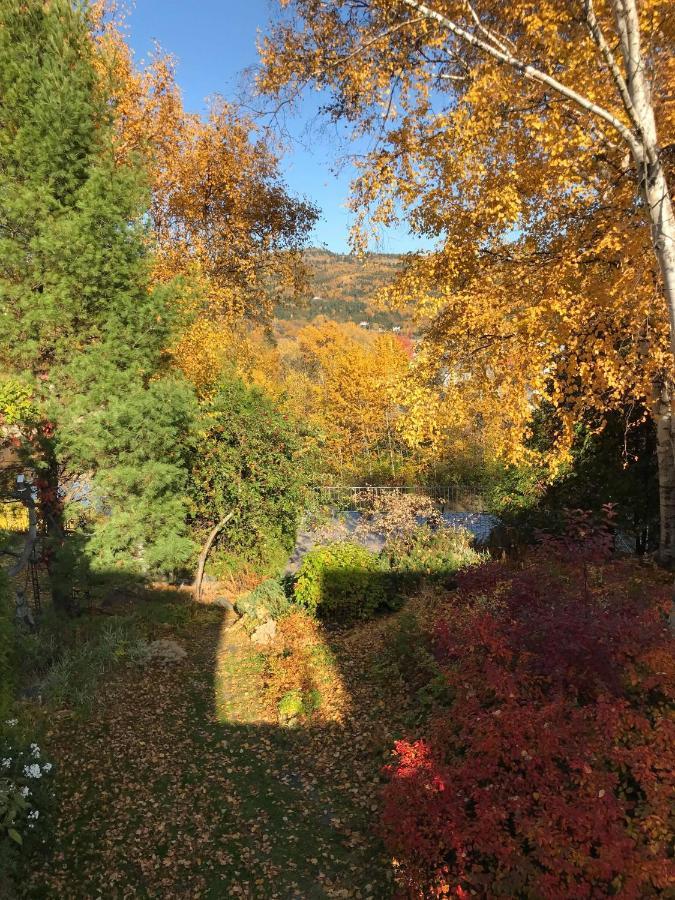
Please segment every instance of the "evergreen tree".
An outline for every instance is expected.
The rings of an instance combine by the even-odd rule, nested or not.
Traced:
[[[96,522],[90,546],[101,564],[150,572],[170,570],[187,562],[193,550],[186,528],[186,440],[193,414],[192,392],[167,370],[164,353],[176,324],[175,286],[149,290],[146,222],[149,197],[142,171],[132,165],[116,166],[112,150],[112,108],[94,69],[87,11],[67,0],[0,0],[0,363],[6,372],[29,381],[44,415],[39,441],[43,511],[53,543],[52,575],[63,574],[70,566],[63,545],[59,478],[78,483]],[[67,579],[54,585],[56,602],[66,603]]]

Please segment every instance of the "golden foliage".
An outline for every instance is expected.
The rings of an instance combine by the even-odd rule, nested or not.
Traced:
[[[356,130],[381,135],[374,150],[356,162],[360,171],[353,185],[353,205],[360,217],[355,240],[360,247],[371,229],[397,221],[403,211],[417,234],[436,239],[436,251],[409,258],[404,272],[384,294],[389,301],[414,308],[421,321],[432,320],[416,356],[407,399],[406,436],[409,441],[444,452],[473,433],[485,444],[513,458],[521,455],[533,409],[546,400],[560,416],[559,453],[563,457],[578,419],[631,402],[649,402],[653,383],[671,366],[667,316],[647,222],[637,191],[639,175],[608,125],[513,69],[452,38],[442,25],[393,0],[339,0],[328,8],[309,0],[288,0],[284,20],[263,43],[260,89],[276,97],[295,94],[299,86],[309,82],[332,93],[328,109],[354,123]],[[608,70],[583,21],[578,2],[500,3],[487,0],[477,12],[521,59],[531,60],[627,124],[627,119]],[[675,144],[674,68],[672,60],[675,20],[667,0],[647,0],[639,6],[661,146]],[[471,30],[476,29],[469,4],[442,0],[429,5]],[[613,34],[610,5],[600,1],[595,9],[602,28]]]
[[[206,118],[185,111],[175,77],[173,60],[158,47],[147,66],[137,67],[125,38],[124,19],[112,5],[102,2],[95,7],[97,60],[102,86],[114,106],[115,148],[119,165],[140,155],[149,179],[152,195],[151,216],[155,282],[168,282],[178,277],[183,280],[185,309],[197,320],[190,332],[194,340],[206,339],[205,360],[190,358],[204,349],[185,335],[173,350],[179,366],[201,386],[216,364],[223,326],[245,319],[266,320],[277,300],[301,290],[306,280],[300,248],[317,214],[310,203],[290,197],[279,174],[277,154],[247,116],[225,101],[214,100]]]
[[[396,336],[384,333],[374,334],[349,323],[341,324],[328,320],[318,320],[300,330],[294,342],[281,342],[280,351],[289,401],[322,433],[324,442],[322,453],[330,468],[344,475],[357,474],[384,462],[391,476],[395,478],[400,460],[399,438],[397,433],[399,414],[396,392],[409,366],[409,353],[404,343]]]

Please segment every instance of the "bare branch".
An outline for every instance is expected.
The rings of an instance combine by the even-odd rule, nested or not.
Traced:
[[[482,23],[472,4],[469,0],[466,0],[466,4],[469,10],[471,16],[476,26],[479,30],[487,39],[492,41],[499,49],[506,53],[509,53],[507,43],[497,35],[485,26]],[[509,42],[513,47],[513,42]]]

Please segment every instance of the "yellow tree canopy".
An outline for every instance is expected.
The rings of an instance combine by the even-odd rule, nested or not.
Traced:
[[[185,112],[175,79],[172,59],[158,48],[146,67],[137,67],[125,38],[123,19],[106,2],[97,6],[97,57],[102,83],[114,106],[117,156],[121,164],[133,154],[141,154],[149,178],[152,195],[152,236],[155,246],[155,281],[166,282],[178,276],[185,278],[185,305],[196,321],[174,350],[180,366],[201,385],[208,380],[229,339],[227,328],[242,320],[265,321],[280,298],[300,292],[305,287],[305,270],[300,249],[317,215],[311,203],[289,196],[279,173],[277,153],[243,113],[223,100],[214,100],[207,118]]]
[[[346,477],[382,468],[389,477],[400,475],[402,447],[399,432],[401,410],[398,401],[400,386],[409,368],[409,353],[404,343],[392,334],[372,334],[352,324],[319,319],[299,330],[295,340],[280,340],[278,351],[279,366],[267,372],[283,386],[285,401],[294,415],[306,419],[323,438],[323,467]]]
[[[308,81],[329,92],[328,111],[354,122],[356,130],[379,136],[373,150],[356,163],[361,170],[353,186],[353,202],[361,217],[357,243],[370,231],[406,215],[414,232],[437,240],[435,252],[417,255],[387,293],[393,303],[413,303],[429,327],[415,361],[419,378],[410,399],[410,430],[420,435],[439,431],[430,417],[457,425],[479,423],[487,441],[508,453],[518,453],[533,408],[543,397],[553,402],[562,416],[562,448],[576,420],[584,414],[650,398],[652,386],[671,365],[668,319],[635,164],[617,129],[631,128],[597,38],[613,31],[612,6],[607,2],[479,3],[436,0],[425,5],[413,0],[288,0],[281,23],[261,47],[265,67],[258,84],[268,94],[293,98]],[[648,0],[640,5],[640,21],[661,147],[675,146],[675,68],[672,57],[675,29],[672,2]],[[450,19],[471,34],[530,64],[607,111],[608,119],[563,97],[521,67],[505,64],[449,30],[436,14]],[[668,149],[661,156],[672,177],[673,155]],[[589,9],[598,31],[589,29]]]

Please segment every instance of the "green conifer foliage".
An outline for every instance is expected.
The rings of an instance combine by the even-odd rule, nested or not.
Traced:
[[[140,168],[115,165],[112,152],[111,107],[94,73],[87,11],[69,0],[0,0],[0,365],[7,374],[21,377],[31,386],[47,425],[39,444],[49,512],[46,516],[55,544],[55,560],[63,541],[56,489],[64,478],[85,488],[86,510],[94,525],[89,547],[100,566],[130,567],[143,572],[167,572],[187,563],[194,549],[187,532],[187,469],[185,452],[195,404],[190,389],[167,369],[164,353],[176,324],[178,285],[149,290],[147,214],[149,194]],[[63,578],[64,565],[52,567]]]

